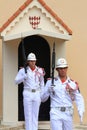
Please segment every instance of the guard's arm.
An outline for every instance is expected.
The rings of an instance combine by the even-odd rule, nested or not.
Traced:
[[[23,82],[27,79],[27,73],[26,75],[25,71],[23,67],[22,69],[20,69],[15,78],[15,83],[18,84],[22,83]]]
[[[79,91],[77,89],[76,96],[76,101],[75,99],[77,107],[80,119],[81,124],[83,121],[83,117],[85,110],[84,98],[83,97]]]

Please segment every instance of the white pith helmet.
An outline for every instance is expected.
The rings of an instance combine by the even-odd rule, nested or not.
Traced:
[[[61,68],[68,67],[68,65],[66,59],[62,58],[59,58],[57,61],[56,68]]]
[[[30,53],[29,55],[28,53],[27,61],[36,61],[36,57],[34,53]]]

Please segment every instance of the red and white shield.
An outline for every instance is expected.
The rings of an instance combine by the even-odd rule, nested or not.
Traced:
[[[33,30],[34,29],[38,28],[38,24],[40,23],[40,16],[29,16],[29,21],[32,26]]]

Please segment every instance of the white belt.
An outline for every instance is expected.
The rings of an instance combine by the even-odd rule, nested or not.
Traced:
[[[30,92],[34,92],[33,93],[37,91],[40,91],[40,88],[35,89],[25,88],[23,89],[26,90]]]
[[[67,107],[52,107],[50,108],[54,108],[58,110],[63,112],[68,111],[69,111],[74,108],[71,106]]]

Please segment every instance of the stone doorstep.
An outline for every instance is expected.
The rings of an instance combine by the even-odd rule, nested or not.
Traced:
[[[0,129],[1,130],[19,130],[23,129],[23,126],[2,126],[1,124]]]
[[[25,122],[14,125],[0,125],[0,130],[26,130],[24,129],[25,127],[24,123]],[[40,120],[39,125],[39,130],[43,130],[44,127],[44,130],[50,130],[50,125],[48,120],[48,122],[46,121],[47,122],[43,121],[41,122]]]
[[[13,124],[9,125],[5,125],[1,124],[0,126],[0,130],[19,130],[24,129],[24,123],[17,123],[19,124],[11,125]]]
[[[39,130],[43,130],[44,127],[44,130],[50,130],[50,122],[48,121],[40,121],[39,124]]]
[[[0,130],[25,130],[24,127],[24,123],[19,124],[21,123],[17,124],[18,125],[0,125]],[[50,130],[50,124],[48,120],[48,122],[46,121],[40,121],[39,124],[39,130],[46,130]],[[77,124],[75,125],[74,126],[74,130],[87,130],[87,124]],[[43,129],[43,128],[44,128],[45,129]]]
[[[87,124],[78,124],[73,127],[76,129],[83,130],[87,130]]]

